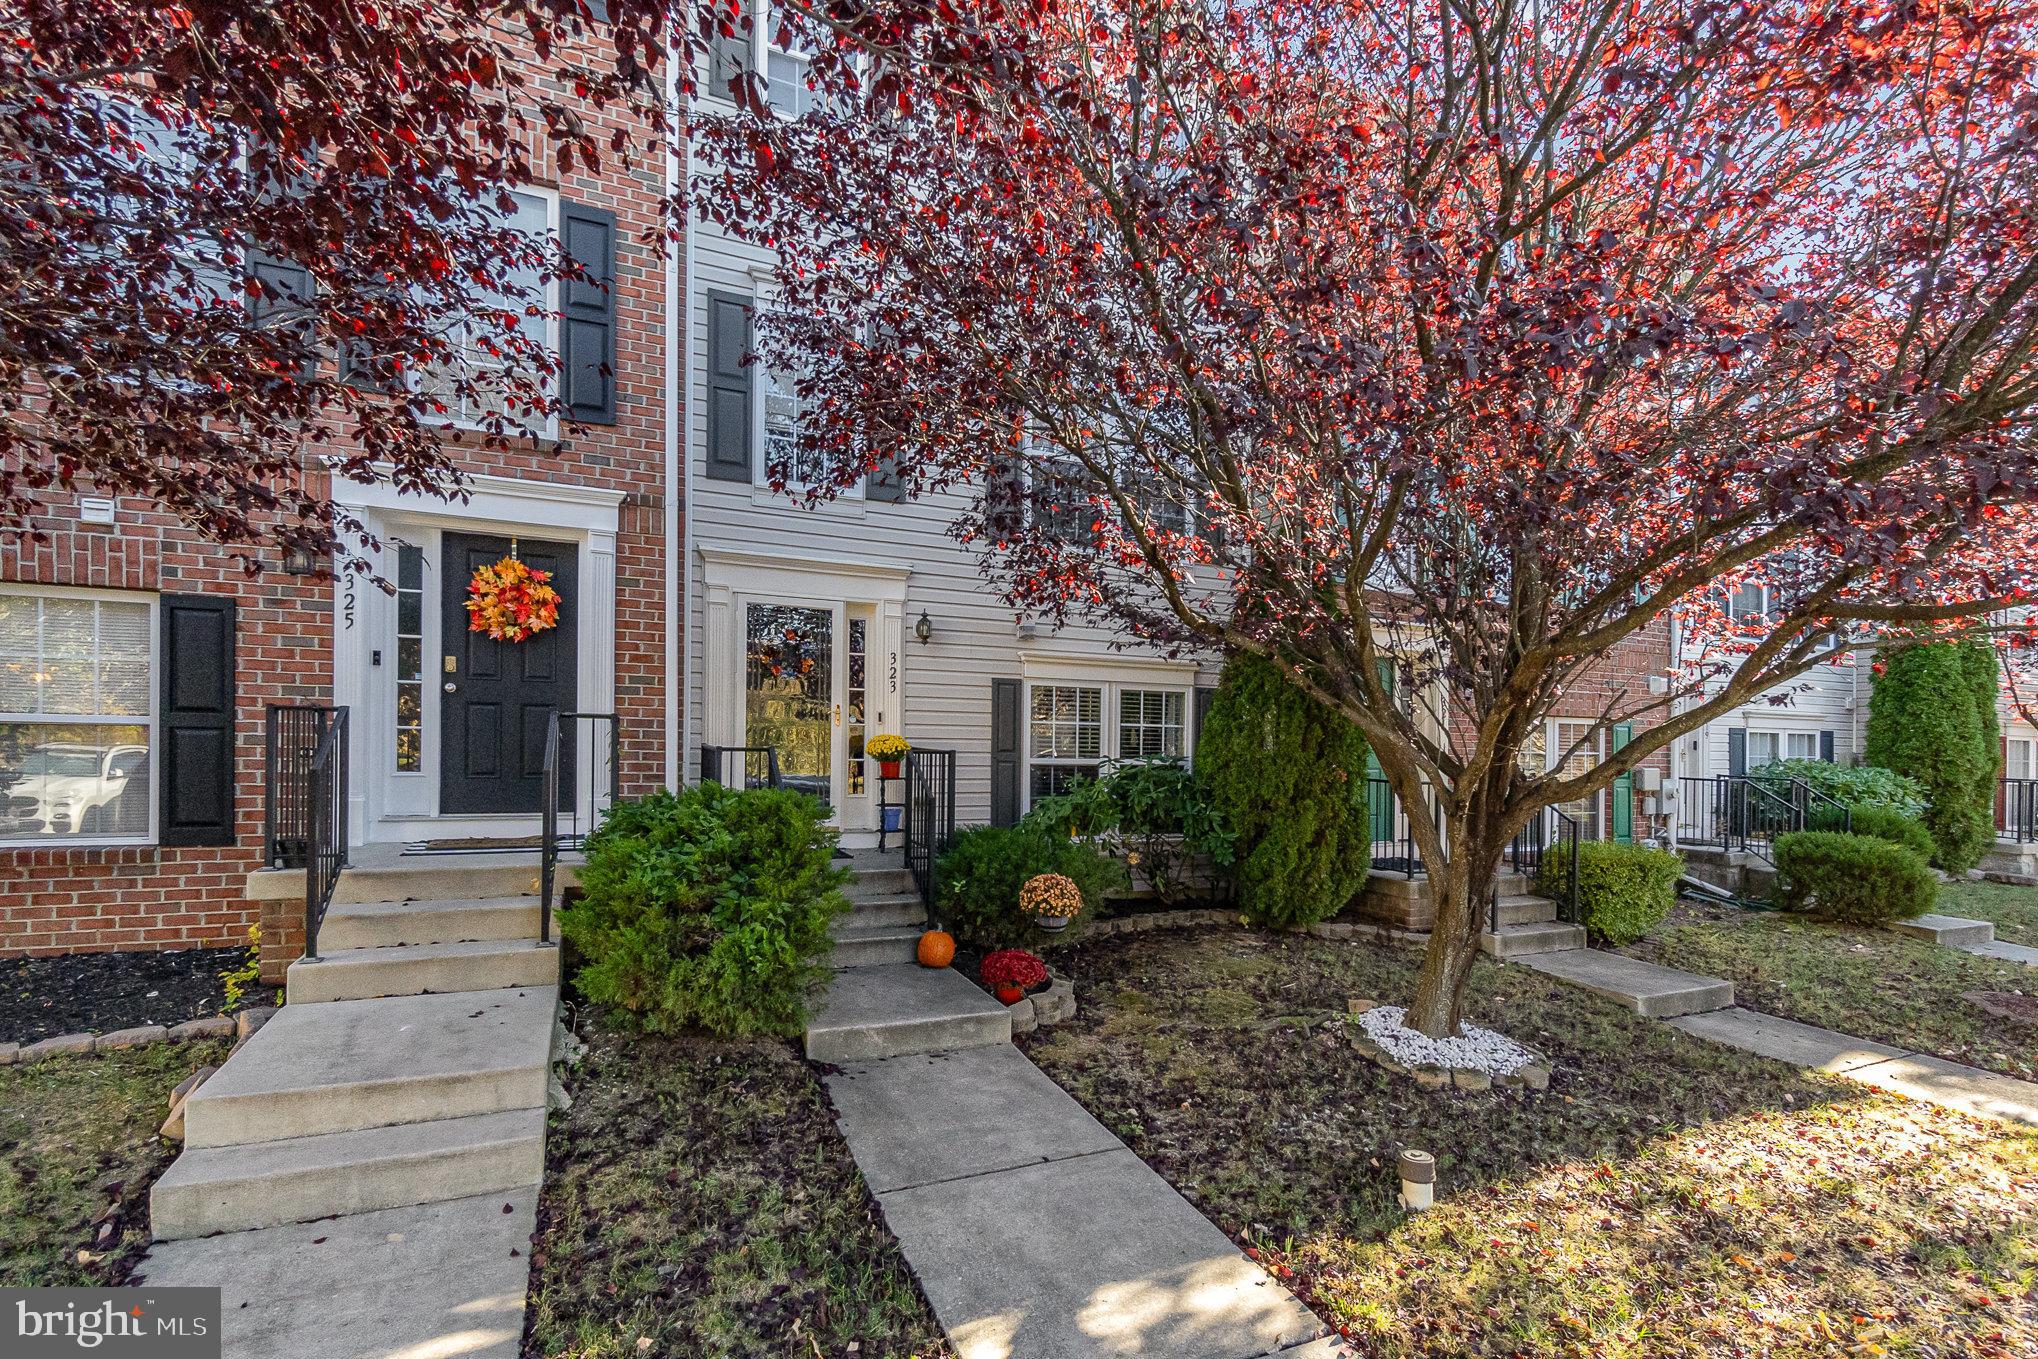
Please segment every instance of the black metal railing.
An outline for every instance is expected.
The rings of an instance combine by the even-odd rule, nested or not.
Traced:
[[[266,710],[264,785],[264,861],[271,869],[303,868],[307,858],[312,818],[310,771],[312,760],[340,708],[319,705],[270,705]]]
[[[1999,782],[1996,827],[2001,838],[2024,844],[2038,842],[2038,779],[2019,779],[2005,778]]]
[[[1419,845],[1413,834],[1411,819],[1386,778],[1368,777],[1367,782],[1367,802],[1372,845],[1371,866],[1375,872],[1400,875],[1410,879],[1424,872]],[[1440,827],[1440,808],[1431,802],[1429,811],[1433,824]]]
[[[700,781],[717,783],[727,787],[750,789],[784,787],[776,746],[723,746],[703,744],[700,755]]]
[[[956,751],[916,748],[909,750],[904,758],[905,803],[902,821],[904,861],[925,904],[931,912],[936,899],[938,861],[952,843],[956,833]]]
[[[548,719],[542,769],[540,872],[541,917],[539,943],[549,944],[558,863],[563,852],[580,849],[620,797],[620,727],[615,713],[553,712]],[[590,789],[585,816],[576,789]],[[595,739],[600,724],[606,724],[606,740]]]
[[[1568,923],[1582,923],[1578,893],[1578,864],[1581,823],[1559,807],[1544,807],[1513,839],[1503,852],[1502,871],[1512,871],[1528,879],[1531,890],[1540,893],[1548,886],[1554,891],[1559,920]],[[1490,929],[1496,933],[1500,929],[1498,884],[1490,901]],[[1553,887],[1544,870],[1551,865],[1560,866],[1561,878]]]
[[[303,791],[308,812],[304,864],[306,879],[304,909],[305,959],[318,959],[318,938],[323,919],[346,864],[349,801],[348,778],[348,708],[333,708],[308,764]]]
[[[1811,786],[1802,779],[1791,779],[1789,795],[1796,809],[1798,823],[1794,829],[1843,833],[1852,833],[1852,810],[1844,803]]]
[[[1749,852],[1773,863],[1773,843],[1778,836],[1805,828],[1808,799],[1800,802],[1789,785],[1745,775],[1682,778],[1675,838],[1683,844]]]

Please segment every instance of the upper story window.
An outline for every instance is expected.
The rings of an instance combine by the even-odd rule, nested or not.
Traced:
[[[31,845],[81,840],[144,843],[153,838],[154,668],[154,605],[145,597],[0,586],[0,844]]]
[[[505,269],[501,288],[476,286],[472,314],[456,323],[449,337],[455,352],[450,364],[418,371],[417,395],[444,406],[446,417],[459,424],[478,427],[501,415],[511,427],[546,436],[556,431],[556,416],[531,413],[511,391],[505,379],[511,361],[503,339],[505,315],[516,332],[545,354],[556,354],[557,284],[547,279],[535,260],[522,260]],[[495,224],[537,242],[556,237],[558,198],[544,190],[526,189],[512,192],[508,210],[491,201],[486,207]]]
[[[1760,624],[1766,620],[1768,613],[1768,588],[1761,583],[1748,583],[1736,587],[1729,597],[1728,610],[1731,616],[1736,622],[1744,624]]]
[[[717,34],[710,40],[702,89],[707,96],[730,101],[732,84],[747,72],[758,69],[758,53],[762,51],[762,71],[767,104],[784,117],[798,118],[820,106],[821,100],[807,82],[809,56],[782,27],[784,17],[769,0],[735,0],[742,12],[750,16],[753,26],[747,30],[737,23],[735,32],[727,35]],[[729,13],[726,3],[721,8],[723,13]]]

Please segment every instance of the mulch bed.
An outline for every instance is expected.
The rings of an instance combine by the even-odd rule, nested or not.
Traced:
[[[148,1024],[174,1025],[188,1020],[227,1012],[223,974],[241,966],[248,956],[246,946],[157,952],[96,953],[8,960],[0,964],[0,1042],[29,1042],[71,1032],[107,1032]],[[239,1008],[276,1004],[277,989],[253,985],[244,991]]]

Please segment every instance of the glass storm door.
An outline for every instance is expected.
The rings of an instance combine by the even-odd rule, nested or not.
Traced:
[[[784,786],[806,792],[832,806],[840,806],[836,786],[843,670],[837,646],[842,632],[839,606],[822,608],[752,601],[745,607],[744,745],[776,747]]]

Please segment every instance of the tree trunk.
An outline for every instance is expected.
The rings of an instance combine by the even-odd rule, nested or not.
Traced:
[[[1435,920],[1406,1019],[1407,1025],[1434,1039],[1456,1035],[1462,1022],[1464,992],[1479,951],[1478,942],[1487,925],[1490,897],[1504,846],[1476,841],[1463,824],[1449,826],[1448,848],[1440,863],[1425,863]]]

